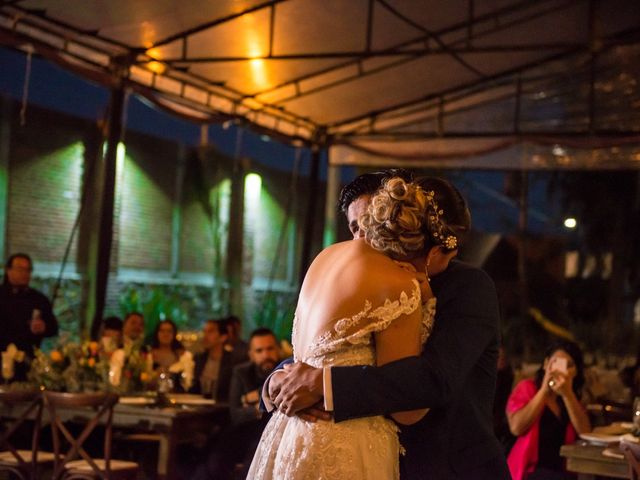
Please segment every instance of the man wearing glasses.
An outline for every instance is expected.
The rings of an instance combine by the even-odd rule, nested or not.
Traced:
[[[53,313],[51,303],[45,295],[29,286],[31,278],[32,266],[31,258],[27,254],[17,253],[9,257],[5,266],[4,282],[0,287],[0,351],[5,351],[8,345],[12,343],[20,350],[24,351],[28,357],[32,358],[34,354],[34,348],[39,347],[43,338],[58,335],[58,323]]]

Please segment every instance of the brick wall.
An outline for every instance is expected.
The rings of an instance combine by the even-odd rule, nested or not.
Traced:
[[[84,153],[83,137],[86,125],[64,116],[59,118],[49,115],[39,115],[30,111],[29,120],[26,126],[20,127],[15,115],[12,122],[9,156],[9,186],[7,216],[7,254],[20,251],[29,253],[36,262],[61,262],[79,209]],[[76,243],[74,241],[70,256],[72,260],[71,270],[76,253]]]
[[[117,180],[112,265],[105,314],[121,314],[133,308],[144,310],[152,317],[165,316],[175,318],[185,328],[198,328],[206,318],[228,312],[229,293],[223,277],[229,220],[230,182],[233,160],[211,148],[206,151],[182,150],[178,144],[128,130],[124,159],[120,161]],[[25,251],[33,256],[37,269],[34,285],[50,294],[79,208],[84,178],[93,157],[101,147],[96,124],[31,106],[27,127],[19,127],[14,105],[10,128],[9,190],[5,206],[8,213],[7,251]],[[279,330],[282,336],[288,336],[297,286],[299,256],[309,187],[306,179],[298,179],[291,207],[289,223],[281,251],[277,250],[290,192],[290,174],[269,169],[256,162],[244,160],[245,170],[262,176],[260,192],[247,191],[245,196],[243,292],[245,335],[258,325],[266,325]],[[82,322],[87,285],[86,271],[87,243],[92,231],[82,230],[83,235],[73,243],[56,312],[64,319],[62,328],[77,333]],[[177,212],[180,220],[177,272],[171,271],[174,216]],[[93,186],[88,188],[87,221],[94,226],[99,192]],[[178,165],[181,158],[184,171],[180,202],[175,179],[180,178]],[[322,228],[320,220],[315,231],[315,251],[320,249]],[[318,200],[318,219],[322,218],[324,199]],[[276,268],[273,283],[268,282],[275,261]]]
[[[171,257],[172,216],[175,191],[176,167],[178,159],[178,148],[176,144],[140,135],[127,135],[126,151],[120,185],[118,185],[121,205],[119,213],[119,245],[118,260],[121,267],[168,271],[170,267]]]

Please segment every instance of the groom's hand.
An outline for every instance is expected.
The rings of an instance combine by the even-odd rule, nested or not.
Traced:
[[[322,369],[312,367],[304,363],[298,362],[293,364],[287,365],[284,368],[287,373],[286,377],[282,379],[280,386],[280,390],[274,400],[274,403],[280,411],[284,413],[288,416],[292,416],[301,410],[311,407],[318,403],[323,398],[323,382]]]
[[[325,410],[322,400],[315,405],[311,407],[299,411],[295,414],[300,418],[308,422],[314,423],[318,420],[323,420],[328,421],[332,419],[332,413]]]

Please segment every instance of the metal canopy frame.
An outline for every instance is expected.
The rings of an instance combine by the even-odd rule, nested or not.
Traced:
[[[144,45],[120,40],[105,27],[93,29],[70,21],[74,16],[46,0],[5,0],[0,3],[0,43],[37,52],[110,87],[122,79],[129,88],[173,112],[203,123],[237,120],[292,144],[345,145],[362,141],[400,141],[424,139],[505,137],[514,135],[595,136],[630,137],[638,134],[637,125],[622,124],[616,128],[598,128],[595,98],[599,57],[621,47],[638,45],[640,38],[640,20],[628,28],[604,32],[609,8],[628,7],[634,0],[619,0],[613,5],[595,0],[554,0],[498,2],[479,5],[473,0],[465,1],[465,11],[450,12],[455,21],[430,28],[414,14],[416,2],[397,0],[359,0],[365,11],[359,19],[365,25],[354,25],[355,35],[346,44],[359,44],[362,48],[328,49],[319,44],[308,50],[288,51],[275,47],[287,32],[277,28],[285,7],[296,2],[308,7],[313,3],[303,0],[246,1],[237,9],[157,38]],[[332,107],[332,119],[324,122],[308,102],[347,89],[358,90],[365,81],[373,83],[383,77],[419,62],[440,57],[452,67],[466,72],[467,80],[428,90],[424,94],[397,101],[393,99],[380,108]],[[522,120],[524,98],[537,88],[546,74],[548,86],[563,76],[562,69],[545,73],[546,67],[577,59],[591,73],[588,82],[588,125],[582,129],[554,126],[529,128]],[[239,20],[255,14],[265,14],[267,43],[259,54],[202,54],[202,34],[211,35]],[[203,73],[200,67],[246,65],[256,61],[305,63],[304,71],[260,88],[237,88],[230,79]],[[577,41],[545,32],[545,41],[530,40],[498,43],[492,38],[554,18],[575,19],[576,8],[587,12],[577,16],[583,25],[570,25],[577,31],[589,32]],[[512,122],[487,130],[450,128],[448,120],[458,114],[512,102]],[[396,21],[395,29],[406,29],[399,41],[376,47],[376,33],[383,31],[374,18],[383,14]],[[497,68],[485,68],[473,57],[498,54],[515,60]],[[322,15],[322,8],[309,9],[308,16]],[[413,85],[420,84],[421,77],[405,79]],[[432,6],[448,9],[447,2],[435,2]],[[87,8],[107,2],[87,2]],[[116,25],[120,12],[114,12]]]

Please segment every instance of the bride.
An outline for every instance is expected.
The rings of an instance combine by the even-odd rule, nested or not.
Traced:
[[[425,192],[419,186],[396,177],[388,180],[372,198],[367,212],[358,220],[365,238],[335,244],[322,251],[312,263],[304,280],[297,305],[292,337],[295,360],[315,366],[382,365],[405,357],[418,355],[432,325],[436,304],[427,281],[418,283],[415,272],[425,272],[430,249],[456,238],[445,234],[446,226],[439,220],[442,213],[434,201],[433,192]],[[394,421],[382,416],[361,418],[337,423],[326,421],[309,422],[275,411],[264,431],[249,471],[247,479],[318,480],[399,479],[399,457],[401,450]],[[391,417],[399,424],[413,424],[428,412],[424,410],[391,413]]]

